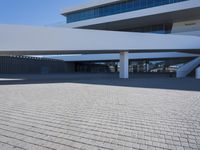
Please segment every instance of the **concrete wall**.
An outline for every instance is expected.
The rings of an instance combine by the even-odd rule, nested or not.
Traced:
[[[193,35],[200,36],[200,20],[189,20],[191,21],[178,22],[174,23],[172,29],[172,34],[188,35]]]

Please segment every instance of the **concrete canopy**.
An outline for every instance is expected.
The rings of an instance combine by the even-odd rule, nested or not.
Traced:
[[[105,31],[101,31],[78,29],[59,28],[43,27],[20,26],[12,25],[0,25],[0,55],[23,55],[32,54],[30,55],[39,54],[65,54],[104,53],[118,53],[122,51],[135,52],[164,52],[168,51],[187,52],[195,52],[200,53],[200,37],[191,36],[175,35],[167,35],[147,33],[131,33],[123,32]]]
[[[114,54],[80,54],[62,55],[42,55],[36,56],[34,57],[49,58],[53,59],[62,60],[68,62],[76,62],[93,61],[117,61],[120,59],[120,55],[116,53]],[[129,55],[129,59],[132,60],[153,60],[160,59],[158,60],[165,59],[182,58],[194,58],[200,56],[200,55],[194,54],[185,53],[173,52],[161,52],[155,53],[157,52],[152,52],[150,53],[130,53]]]

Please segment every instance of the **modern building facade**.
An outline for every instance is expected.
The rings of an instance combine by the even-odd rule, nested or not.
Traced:
[[[134,32],[156,33],[159,34],[174,34],[187,35],[200,36],[200,0],[115,0],[105,1],[101,0],[103,1],[98,1],[77,7],[67,9],[62,11],[62,15],[66,17],[66,23],[65,27],[76,28],[117,31]],[[179,58],[191,57],[191,54],[179,53],[138,53],[136,54],[129,54],[129,59],[136,60],[138,59],[145,60],[144,58],[151,60],[153,58],[161,59],[164,58]],[[81,58],[91,60],[103,60],[107,57],[110,57],[105,60],[110,60],[118,58],[119,61],[119,56],[114,55],[107,55],[103,57],[96,55],[91,56],[87,55],[83,55],[82,57],[78,56],[75,58]],[[68,56],[60,58],[66,61],[70,61],[72,57],[66,57]],[[199,55],[194,55],[192,56],[196,57]]]
[[[200,0],[100,0],[69,8],[62,11],[62,15],[66,18],[66,23],[63,25],[54,27],[38,28],[19,26],[0,26],[0,30],[10,38],[0,37],[0,41],[7,44],[1,44],[0,49],[0,53],[5,54],[17,54],[21,55],[32,54],[80,54],[78,55],[54,56],[43,56],[63,60],[71,63],[84,62],[119,61],[119,70],[121,78],[128,78],[129,66],[129,59],[134,60],[142,60],[146,61],[154,59],[173,59],[181,60],[187,58],[187,61],[195,58],[195,61],[190,62],[190,71],[191,71],[199,67],[200,62],[198,58],[200,53]],[[178,77],[183,77],[189,74],[188,67],[183,66],[178,74]],[[15,36],[20,34],[20,38]],[[28,34],[30,38],[26,38]],[[26,43],[23,42],[25,39]]]
[[[66,9],[62,13],[66,18],[66,27],[79,28],[91,29],[108,30],[117,31],[138,32],[165,33],[165,34],[174,33],[179,34],[187,32],[186,34],[199,35],[200,31],[200,20],[199,16],[200,6],[199,0],[111,0],[107,1],[101,0],[78,7]]]

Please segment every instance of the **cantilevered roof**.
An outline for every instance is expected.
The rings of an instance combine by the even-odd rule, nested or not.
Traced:
[[[120,51],[139,52],[163,52],[170,51],[193,52],[200,52],[200,37],[191,36],[175,35],[168,35],[148,33],[130,33],[126,32],[104,31],[77,29],[62,28],[42,27],[21,26],[9,25],[0,25],[0,54],[2,55],[15,54],[19,55],[34,54],[65,54],[102,53],[119,53]]]
[[[62,10],[61,14],[64,15],[68,13],[70,13],[76,11],[85,9],[89,8],[94,7],[105,5],[119,1],[121,0],[92,0],[88,2],[83,4],[72,7],[69,7],[63,10]]]
[[[75,62],[80,61],[78,62],[87,61],[111,61],[111,60],[115,61],[120,59],[120,54],[76,54],[72,55],[45,55],[39,56],[37,57],[48,58],[62,60],[68,62]],[[200,55],[196,54],[192,54],[176,52],[163,52],[155,53],[157,52],[153,52],[151,53],[130,53],[129,55],[129,59],[136,60],[141,60],[148,59],[152,60],[159,59],[159,60],[161,59],[178,58],[191,58],[200,56]]]

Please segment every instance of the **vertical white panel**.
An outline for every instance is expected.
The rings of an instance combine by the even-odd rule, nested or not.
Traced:
[[[122,78],[127,79],[129,76],[129,63],[128,52],[120,52],[120,78]]]
[[[199,66],[196,70],[196,79],[200,79],[200,68]]]

